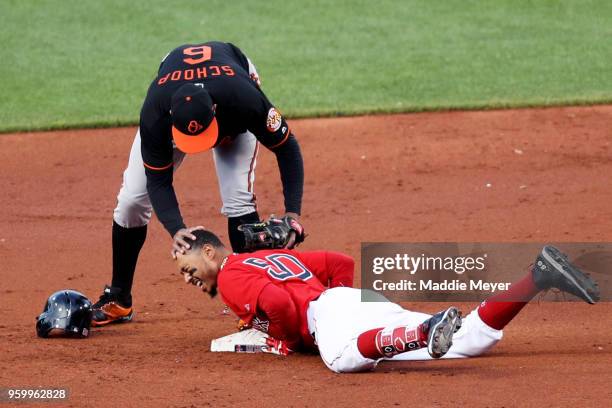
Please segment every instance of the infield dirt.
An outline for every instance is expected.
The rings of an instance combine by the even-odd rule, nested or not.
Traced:
[[[0,175],[2,182],[0,232],[1,285],[0,290],[0,386],[69,387],[70,401],[58,405],[103,407],[284,406],[606,406],[612,398],[612,351],[611,304],[532,303],[506,328],[503,341],[485,357],[466,360],[381,364],[376,372],[351,375],[333,375],[316,355],[289,356],[218,354],[208,352],[211,340],[236,330],[235,317],[222,314],[223,305],[182,282],[170,258],[170,238],[157,221],[153,221],[138,266],[133,290],[136,314],[134,322],[94,330],[89,340],[42,340],[35,337],[34,320],[50,292],[72,287],[96,299],[110,278],[112,212],[135,128],[0,135]],[[303,220],[309,236],[301,248],[344,251],[359,260],[360,241],[612,241],[612,133],[612,106],[599,107],[436,113],[289,121],[302,146],[306,173]],[[227,238],[211,155],[207,153],[188,158],[176,175],[175,186],[187,224],[202,224]],[[282,193],[274,155],[261,149],[255,187],[261,215],[282,212]],[[408,302],[405,307],[426,312],[439,311],[445,304]],[[466,313],[476,304],[459,304]]]

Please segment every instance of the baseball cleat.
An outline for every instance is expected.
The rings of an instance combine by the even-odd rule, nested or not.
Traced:
[[[123,296],[120,288],[113,287],[106,285],[103,293],[98,302],[92,306],[92,318],[91,327],[99,327],[114,323],[121,323],[131,321],[134,313],[131,304],[131,295]]]
[[[461,318],[460,313],[456,307],[452,307],[434,315],[429,319],[423,323],[424,329],[428,330],[427,339],[427,348],[431,357],[436,358],[440,358],[446,354],[452,345],[452,336],[458,331],[461,326]]]
[[[544,246],[541,252],[536,259],[532,274],[534,282],[540,290],[545,290],[551,288],[556,288],[576,296],[591,304],[596,303],[600,298],[599,288],[596,282],[568,261],[567,256],[553,246]]]

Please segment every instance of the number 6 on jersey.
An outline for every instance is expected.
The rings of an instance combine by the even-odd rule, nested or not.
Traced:
[[[183,50],[183,54],[193,57],[199,56],[199,58],[186,58],[182,60],[191,65],[193,65],[201,63],[211,59],[212,57],[212,50],[210,46],[200,46],[194,47],[187,48]]]

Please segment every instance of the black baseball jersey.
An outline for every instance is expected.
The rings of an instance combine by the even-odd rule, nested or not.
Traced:
[[[213,41],[200,44],[186,44],[175,49],[166,56],[159,67],[158,74],[149,87],[140,115],[140,132],[142,144],[142,156],[146,167],[151,170],[163,170],[172,167],[172,122],[170,114],[171,101],[173,93],[186,82],[203,83],[216,107],[215,114],[219,129],[218,143],[225,138],[233,138],[249,129],[266,148],[274,149],[286,141],[290,133],[287,123],[266,97],[259,87],[257,81],[250,77],[248,59],[234,44]]]
[[[173,93],[187,82],[203,84],[214,104],[219,133],[217,145],[227,138],[231,139],[248,130],[265,146],[272,150],[276,156],[282,181],[286,212],[300,214],[303,189],[304,169],[299,145],[283,118],[266,97],[259,87],[258,78],[251,78],[249,74],[249,60],[235,45],[219,42],[207,42],[200,44],[187,44],[174,49],[162,61],[157,76],[151,84],[141,111],[140,124],[141,149],[147,181],[147,192],[157,216],[172,237],[180,229],[185,227],[173,186],[173,154],[171,104]]]

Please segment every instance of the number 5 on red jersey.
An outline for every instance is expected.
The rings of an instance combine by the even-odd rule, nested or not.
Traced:
[[[301,261],[292,255],[279,253],[280,254],[272,254],[265,257],[265,260],[260,258],[248,258],[243,261],[244,264],[253,266],[265,270],[269,276],[277,280],[284,281],[291,278],[296,278],[305,281],[309,279],[313,276],[312,272],[306,268]]]

